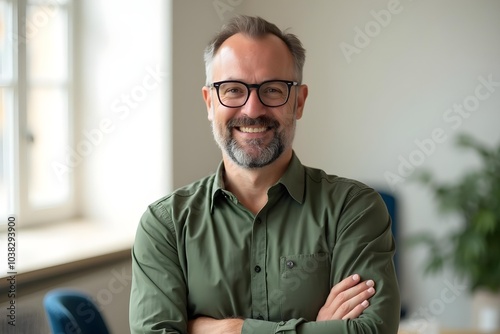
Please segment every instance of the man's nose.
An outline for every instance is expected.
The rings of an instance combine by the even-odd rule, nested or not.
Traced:
[[[241,111],[246,115],[251,118],[256,118],[266,113],[266,106],[263,105],[258,96],[257,90],[255,89],[250,89],[249,93],[249,97],[245,105],[243,106]]]

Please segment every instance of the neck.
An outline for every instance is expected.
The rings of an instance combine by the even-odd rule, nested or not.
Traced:
[[[278,181],[285,172],[292,157],[292,150],[285,152],[277,159],[272,163],[264,167],[251,169],[242,167],[238,165],[225,154],[223,156],[225,170],[224,181],[226,190],[230,191],[238,198],[239,202],[253,213],[256,214],[264,207],[267,202],[267,190]]]

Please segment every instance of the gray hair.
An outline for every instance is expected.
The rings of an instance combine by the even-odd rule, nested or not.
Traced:
[[[205,49],[204,54],[206,77],[206,85],[210,84],[212,73],[212,65],[215,55],[222,44],[230,37],[238,33],[251,37],[256,38],[262,37],[268,34],[272,34],[278,37],[285,43],[292,55],[294,62],[295,79],[301,84],[303,68],[305,61],[305,50],[296,35],[282,31],[275,25],[259,17],[255,17],[239,15],[228,22],[211,41]]]

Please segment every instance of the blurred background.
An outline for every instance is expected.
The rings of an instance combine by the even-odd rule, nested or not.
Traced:
[[[200,91],[204,81],[203,48],[223,23],[236,14],[258,15],[299,36],[307,51],[304,80],[310,89],[303,118],[298,123],[294,149],[304,164],[324,169],[329,173],[357,179],[397,197],[398,262],[402,299],[407,318],[419,319],[448,328],[468,328],[472,326],[472,297],[463,281],[451,270],[432,276],[423,275],[424,251],[403,246],[407,237],[424,230],[444,236],[457,227],[457,217],[440,215],[430,190],[411,179],[420,171],[431,170],[439,182],[452,181],[480,163],[475,155],[457,150],[454,144],[457,134],[466,133],[491,146],[500,142],[500,26],[498,1],[443,0],[438,2],[402,0],[343,1],[255,0],[163,1],[113,0],[0,0],[0,226],[6,227],[9,217],[15,217],[18,229],[17,258],[18,287],[19,321],[26,328],[48,330],[40,303],[45,291],[62,286],[83,289],[96,299],[115,333],[128,332],[129,252],[138,221],[147,205],[174,189],[214,172],[221,157],[212,137]],[[0,251],[0,262],[7,263],[6,251]],[[9,302],[3,289],[0,302]],[[3,236],[0,248],[8,247]]]

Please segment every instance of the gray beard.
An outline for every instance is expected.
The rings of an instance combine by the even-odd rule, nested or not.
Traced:
[[[278,133],[278,129],[279,125],[276,121],[264,116],[256,119],[246,118],[231,120],[227,125],[225,131],[225,136],[218,134],[214,123],[212,123],[212,128],[215,140],[221,149],[230,157],[233,162],[242,167],[251,169],[260,168],[270,164],[280,157],[286,146],[286,139],[284,133]],[[233,127],[243,126],[258,125],[270,127],[274,130],[274,136],[271,142],[267,145],[260,139],[254,139],[246,141],[247,151],[231,135]],[[250,154],[247,150],[252,151]]]
[[[275,136],[269,145],[265,146],[261,139],[248,140],[246,144],[252,147],[252,150],[257,152],[253,155],[249,154],[232,138],[228,138],[224,144],[225,146],[225,150],[230,158],[237,164],[242,167],[251,169],[256,168],[260,168],[270,164],[276,160],[284,151],[284,141],[281,135],[277,134],[275,130]]]

